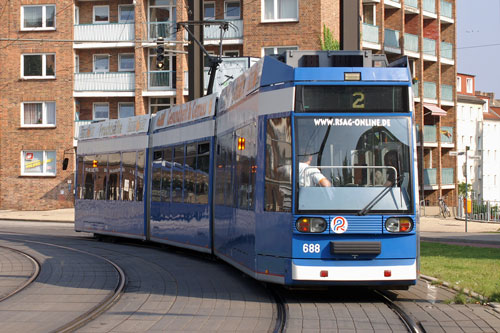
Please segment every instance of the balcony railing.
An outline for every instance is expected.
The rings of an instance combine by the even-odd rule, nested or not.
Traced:
[[[434,168],[430,169],[424,169],[424,185],[437,185],[437,170]]]
[[[108,72],[104,73],[74,73],[74,90],[79,92],[90,91],[115,91],[119,92],[128,91],[135,91],[135,72]]]
[[[453,44],[446,42],[441,42],[441,57],[444,58],[448,59],[453,60]]]
[[[452,14],[452,3],[441,0],[441,4],[440,15],[451,19],[453,17]]]
[[[204,88],[205,90],[208,88],[209,80],[209,70],[210,69],[206,68],[204,70]],[[189,73],[190,72],[186,71],[184,73],[184,89],[187,90],[189,89]]]
[[[176,86],[175,84],[176,82],[175,71],[151,71],[146,73],[146,78],[148,90],[175,90]]]
[[[423,84],[424,88],[424,92],[423,97],[429,99],[436,99],[437,94],[436,93],[436,83],[432,82],[424,82]]]
[[[441,99],[447,101],[453,101],[453,86],[449,85],[442,84],[441,87]]]
[[[97,42],[108,41],[116,41],[118,42],[135,41],[135,23],[110,23],[108,24],[84,24],[74,25],[74,37],[75,41],[93,41]]]
[[[443,126],[441,128],[441,143],[452,144],[453,142],[453,127],[449,127]]]
[[[399,38],[400,34],[400,31],[388,29],[385,29],[384,34],[384,46],[394,48],[400,48]]]
[[[434,125],[424,125],[424,143],[436,143],[437,141],[437,135],[436,137],[437,131],[437,127]]]
[[[224,32],[224,40],[231,39],[243,39],[243,20],[239,19],[237,20],[225,20],[230,22],[228,30]],[[204,40],[220,40],[220,29],[218,25],[204,26]]]
[[[418,98],[419,96],[419,87],[418,83],[416,83],[412,85],[414,96],[414,97]]]
[[[379,43],[379,27],[365,23],[363,23],[363,34],[362,32],[363,41],[374,43]]]
[[[405,42],[404,46],[405,50],[413,52],[419,52],[419,37],[416,35],[405,33],[404,36],[404,42]]]
[[[454,183],[454,169],[452,168],[442,168],[441,171],[441,184],[444,185],[453,185]]]
[[[436,7],[435,0],[423,0],[423,10],[432,13],[436,13]]]
[[[436,40],[432,39],[424,38],[423,43],[423,53],[427,55],[436,56]]]
[[[164,41],[172,40],[176,40],[176,35],[177,31],[176,22],[174,21],[164,21],[162,22],[147,22],[147,39],[154,41],[159,37],[163,37]]]
[[[405,0],[405,6],[413,7],[414,8],[418,8],[418,0]]]

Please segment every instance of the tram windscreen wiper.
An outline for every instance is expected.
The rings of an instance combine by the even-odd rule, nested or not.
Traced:
[[[390,192],[391,188],[402,181],[404,177],[404,175],[400,175],[395,181],[390,184],[386,185],[382,191],[376,196],[361,210],[356,214],[359,216],[363,216],[367,214],[385,195]]]

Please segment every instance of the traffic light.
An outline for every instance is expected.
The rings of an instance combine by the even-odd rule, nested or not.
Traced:
[[[157,61],[156,63],[157,69],[163,69],[164,67],[164,62],[165,58],[164,54],[165,50],[164,45],[164,41],[163,37],[158,37],[157,40],[157,46],[156,50],[157,54]]]
[[[245,150],[245,138],[243,137],[239,137],[238,140],[238,150]]]
[[[93,168],[97,168],[98,166],[98,161],[97,160],[93,160],[92,165]]]

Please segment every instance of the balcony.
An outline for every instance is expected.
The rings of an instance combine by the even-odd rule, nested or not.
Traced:
[[[424,90],[423,94],[423,98],[426,99],[431,100],[428,102],[432,103],[437,104],[437,90],[436,83],[432,82],[424,82],[423,85]]]
[[[455,187],[454,184],[454,169],[452,168],[442,168],[441,171],[441,180],[442,188],[445,189],[452,189]]]
[[[442,126],[441,129],[440,137],[441,141],[441,146],[444,148],[454,148],[454,146],[453,127],[450,127]]]
[[[414,58],[418,58],[420,57],[419,50],[419,36],[407,33],[405,33],[404,36],[404,47],[405,55],[407,55]]]
[[[145,39],[151,42],[155,42],[159,37],[163,37],[164,41],[175,41],[176,37],[177,29],[175,21],[163,21],[161,22],[147,22],[145,32],[146,30],[147,35]]]
[[[135,96],[135,72],[107,72],[105,73],[74,73],[74,97],[131,97]]]
[[[441,42],[440,50],[441,62],[443,64],[454,65],[453,52],[453,44],[446,42]]]
[[[379,42],[379,27],[365,23],[363,23],[363,33],[362,31],[363,46],[364,48],[375,49],[380,50],[381,48]]]
[[[427,38],[423,38],[423,56],[424,60],[431,61],[437,61],[436,52],[436,40]]]
[[[176,96],[176,71],[151,71],[145,73],[145,79],[147,83],[147,92],[143,92],[143,96]]]
[[[435,0],[423,0],[422,6],[422,10],[424,18],[425,19],[437,19],[436,10],[436,5]]]
[[[223,39],[223,44],[227,45],[234,44],[243,44],[243,20],[238,19],[236,20],[224,20],[229,22],[229,29],[224,32]],[[220,36],[221,31],[218,25],[204,26],[204,44],[219,44]]]
[[[426,168],[428,169],[424,169],[424,186],[427,187],[431,187],[427,189],[435,189],[435,187],[433,187],[437,185],[437,169],[433,168]]]
[[[188,71],[184,71],[184,86],[185,94],[187,94],[189,87],[189,73]],[[210,79],[209,73],[209,69],[205,68],[204,71],[204,90],[207,90],[209,82],[209,77]],[[214,87],[214,91],[215,93],[215,89],[218,87]]]
[[[442,23],[450,23],[450,24],[454,23],[453,16],[453,7],[452,3],[442,0],[441,0],[440,5],[441,9],[440,10],[440,19]]]
[[[135,23],[110,23],[108,24],[82,24],[74,25],[74,48],[121,47],[127,47],[134,46],[135,34]]]
[[[424,132],[423,130],[424,138],[424,146],[431,147],[437,147],[437,127],[434,125],[424,125]]]
[[[418,82],[412,85],[413,93],[415,99],[420,99],[419,92],[419,87]]]
[[[401,5],[400,0],[384,0],[385,9],[386,8],[390,8],[397,9],[401,8]]]
[[[405,3],[405,12],[408,13],[413,14],[413,13],[417,14],[419,13],[418,6],[418,0],[405,0],[404,5]]]
[[[401,54],[401,49],[399,41],[400,33],[400,31],[388,29],[385,29],[384,34],[384,50],[389,52]]]
[[[441,104],[444,105],[450,106],[454,106],[453,93],[453,86],[449,85],[442,84],[441,87]]]

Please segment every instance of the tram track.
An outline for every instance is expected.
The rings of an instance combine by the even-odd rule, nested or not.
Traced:
[[[406,313],[403,309],[389,298],[384,292],[377,290],[373,291],[383,300],[383,302],[397,314],[408,330],[409,332],[414,333],[425,333],[425,331],[419,324],[414,321],[410,315]]]

